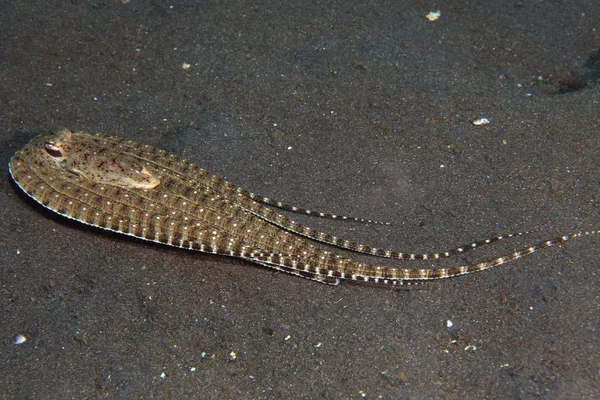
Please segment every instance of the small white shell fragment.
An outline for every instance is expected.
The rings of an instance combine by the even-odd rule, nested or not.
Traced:
[[[20,334],[15,337],[14,344],[17,345],[24,343],[27,340],[26,336]]]
[[[229,355],[229,357],[231,361],[235,361],[237,358],[237,354],[233,351],[231,351]]]
[[[466,352],[473,352],[477,350],[477,347],[473,345],[469,345],[464,348],[465,353]]]
[[[182,64],[182,68],[185,70],[187,70],[191,68],[191,65],[189,63],[185,63],[185,62]]]
[[[470,122],[476,126],[485,125],[490,123],[489,119],[485,118],[481,118]]]
[[[425,17],[431,22],[435,21],[439,19],[441,15],[441,10],[436,10],[438,11],[430,11]]]
[[[454,324],[453,323],[451,320],[447,320],[446,324],[447,328],[452,328]]]

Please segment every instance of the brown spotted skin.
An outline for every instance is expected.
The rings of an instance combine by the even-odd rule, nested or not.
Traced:
[[[210,253],[238,257],[285,272],[334,285],[342,279],[394,284],[454,277],[492,268],[576,237],[592,235],[600,231],[571,233],[497,258],[472,265],[433,269],[386,267],[355,262],[311,243],[307,238],[341,248],[380,257],[408,260],[425,260],[446,257],[506,238],[523,235],[527,232],[495,237],[439,253],[415,254],[375,248],[312,230],[277,212],[272,207],[322,217],[372,223],[380,222],[311,211],[256,195],[211,174],[197,166],[163,150],[118,138],[64,129],[55,134],[40,135],[12,157],[9,168],[12,177],[24,192],[44,206],[66,217],[97,227],[168,245]]]

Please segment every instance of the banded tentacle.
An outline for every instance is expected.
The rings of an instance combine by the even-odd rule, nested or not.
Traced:
[[[131,141],[127,141],[117,137],[106,137],[125,148],[131,154],[143,159],[155,161],[159,159],[161,164],[173,172],[195,177],[195,179],[200,185],[210,189],[226,198],[233,198],[236,196],[242,196],[257,202],[281,209],[285,211],[308,215],[321,218],[349,221],[368,224],[390,225],[389,222],[368,219],[346,215],[342,215],[307,209],[257,194],[242,188],[226,180],[212,174],[200,167],[165,151],[151,146],[145,145]],[[149,151],[153,152],[153,158],[147,157]]]
[[[352,241],[312,229],[305,225],[296,222],[290,218],[262,205],[261,203],[276,207],[281,209],[315,216],[369,223],[380,223],[382,222],[353,217],[330,214],[312,211],[257,195],[216,176],[197,166],[167,152],[150,146],[132,142],[128,142],[118,138],[110,138],[122,143],[128,153],[156,166],[178,175],[189,184],[197,187],[229,201],[233,201],[263,219],[290,232],[330,245],[355,252],[379,257],[402,260],[435,260],[459,254],[506,239],[522,236],[531,232],[527,231],[500,235],[469,243],[444,251],[428,253],[413,253],[375,247]]]
[[[512,253],[470,265],[431,269],[422,269],[380,266],[356,262],[348,259],[341,259],[335,260],[327,267],[319,266],[303,259],[299,260],[294,258],[280,255],[266,255],[259,257],[255,261],[267,266],[332,285],[337,285],[341,279],[347,280],[385,284],[400,285],[414,281],[428,281],[451,278],[487,270],[508,263],[550,247],[559,245],[571,239],[579,237],[600,234],[600,230],[591,230],[571,233],[541,242],[535,245],[523,248]]]

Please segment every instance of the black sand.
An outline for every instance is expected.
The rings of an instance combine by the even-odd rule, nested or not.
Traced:
[[[443,266],[475,262],[572,230],[599,228],[600,95],[594,53],[600,45],[600,3],[593,1],[442,2],[440,19],[430,22],[424,16],[439,7],[418,1],[249,2],[128,1],[0,2],[0,160],[5,169],[0,206],[0,392],[2,399],[171,398],[306,398],[463,399],[468,398],[563,399],[600,398],[600,279],[597,238],[574,241],[488,272],[409,289],[352,284],[330,287],[237,260],[177,250],[108,234],[56,217],[28,201],[10,180],[6,167],[11,155],[41,131],[64,127],[115,134],[170,150],[252,191],[309,208],[391,221],[394,225],[382,227],[296,217],[314,227],[373,245],[408,251],[439,251],[500,233],[536,229],[529,237],[456,257]],[[472,125],[479,118],[489,118],[490,124]],[[18,334],[27,338],[23,344],[14,344]]]

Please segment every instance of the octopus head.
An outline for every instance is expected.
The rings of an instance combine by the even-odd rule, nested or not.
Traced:
[[[63,165],[67,159],[69,148],[71,144],[72,140],[72,132],[67,129],[63,129],[51,138],[44,142],[44,149],[47,154],[55,163],[59,165]]]

